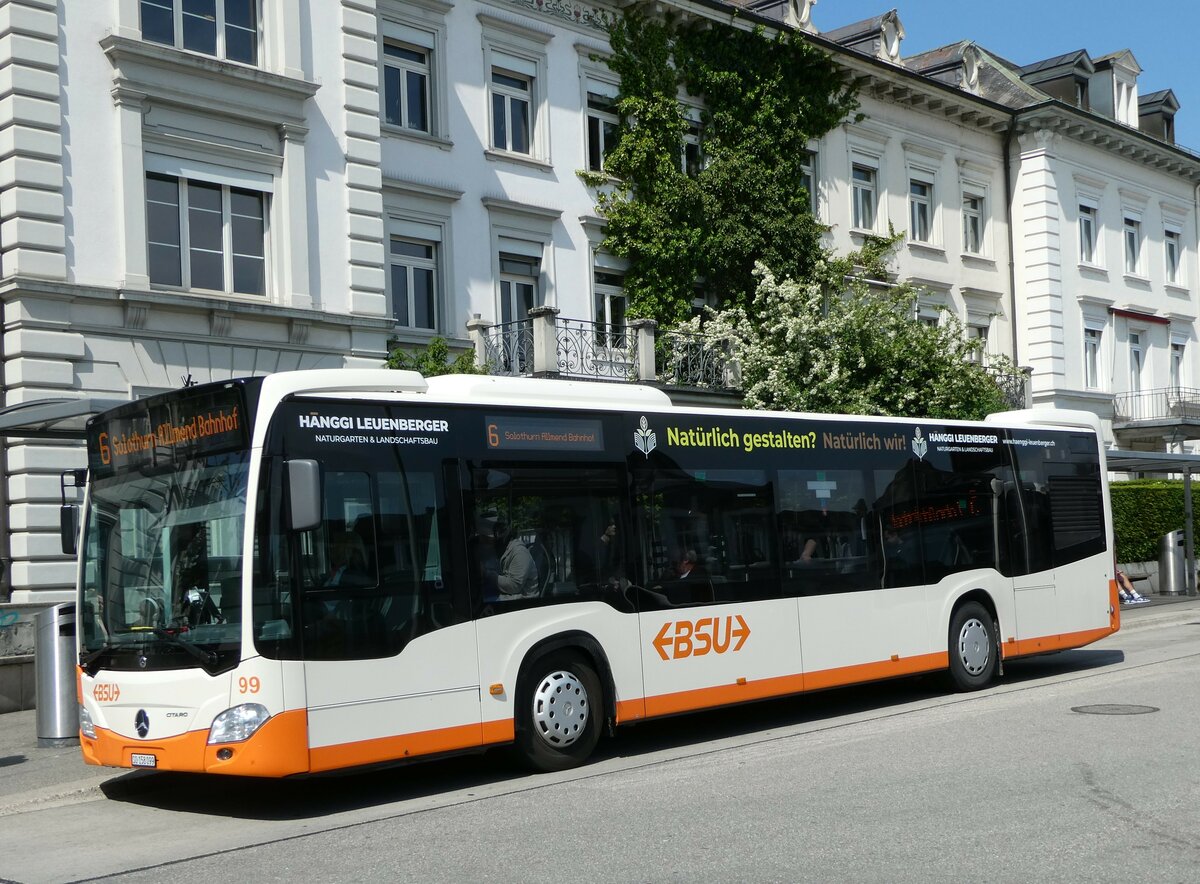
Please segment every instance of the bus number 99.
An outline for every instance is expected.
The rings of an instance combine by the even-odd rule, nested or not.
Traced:
[[[260,680],[256,675],[249,678],[243,677],[239,678],[238,682],[239,692],[243,694],[249,693],[254,694],[259,693],[261,686]]]

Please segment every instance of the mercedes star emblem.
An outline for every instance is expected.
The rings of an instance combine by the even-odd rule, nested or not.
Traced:
[[[148,713],[143,709],[139,709],[135,717],[135,728],[137,733],[140,738],[145,738],[148,734],[150,726]]]

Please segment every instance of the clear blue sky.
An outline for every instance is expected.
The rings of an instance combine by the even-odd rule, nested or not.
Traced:
[[[1200,151],[1200,63],[1197,58],[1197,40],[1200,36],[1200,0],[819,0],[812,15],[815,26],[824,32],[896,9],[906,32],[901,52],[908,56],[967,38],[1013,62],[1021,65],[1084,48],[1094,57],[1129,48],[1143,69],[1137,84],[1140,95],[1171,87],[1182,108],[1176,116],[1176,138],[1180,144]]]

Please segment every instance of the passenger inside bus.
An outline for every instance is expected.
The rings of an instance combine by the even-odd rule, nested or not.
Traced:
[[[372,581],[368,571],[366,547],[360,536],[352,532],[342,531],[335,534],[330,542],[329,553],[329,571],[323,583],[326,587],[349,586],[368,586]]]
[[[509,600],[537,595],[539,586],[537,566],[528,548],[504,519],[484,516],[479,519],[477,533],[479,542],[477,552],[479,566],[482,570],[485,600]]]

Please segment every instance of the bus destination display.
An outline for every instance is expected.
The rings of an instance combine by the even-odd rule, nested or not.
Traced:
[[[88,432],[89,468],[99,474],[171,462],[180,458],[200,456],[243,447],[246,443],[244,404],[238,388],[224,388],[156,403],[152,401],[135,410],[92,425]]]
[[[526,451],[532,450],[601,452],[604,447],[602,423],[598,420],[542,418],[507,416],[501,417],[489,416],[485,418],[486,430],[486,445],[489,450]]]

